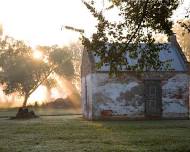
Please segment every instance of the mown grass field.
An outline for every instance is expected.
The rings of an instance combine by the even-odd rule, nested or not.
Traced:
[[[81,114],[81,110],[79,109],[74,110],[72,109],[58,109],[46,108],[48,109],[42,108],[31,108],[29,109],[34,111],[36,115],[45,116],[57,116],[68,115]],[[18,110],[18,108],[12,108],[8,109],[0,109],[0,118],[4,118],[11,117],[15,116]]]
[[[0,152],[71,152],[140,152],[190,152],[190,120],[181,120],[143,121],[97,121],[93,122],[82,119],[81,115],[48,116],[41,116],[40,118],[28,120],[9,120],[5,115],[7,114],[11,115],[14,114],[14,110],[0,110],[0,116],[4,116],[0,118]],[[55,110],[53,114],[57,114]]]

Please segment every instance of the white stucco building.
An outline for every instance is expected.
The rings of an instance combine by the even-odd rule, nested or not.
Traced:
[[[109,66],[104,66],[99,69],[97,69],[95,65],[98,60],[99,59],[86,50],[83,52],[83,56],[81,69],[82,89],[81,87],[82,95],[83,116],[87,119],[91,120],[102,119],[189,119],[189,84],[188,65],[187,61],[178,44],[174,35],[168,43],[168,50],[161,50],[159,56],[160,60],[171,60],[171,71],[147,71],[142,73],[138,73],[134,71],[122,71],[122,75],[118,77],[112,78],[109,77]],[[130,64],[134,64],[135,60],[131,59]]]

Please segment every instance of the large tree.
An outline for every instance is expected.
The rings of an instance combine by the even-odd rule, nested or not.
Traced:
[[[66,50],[57,46],[51,47],[44,57],[44,59],[40,60],[34,59],[33,54],[33,50],[28,45],[21,41],[19,41],[9,37],[4,37],[6,38],[1,38],[0,43],[0,65],[1,73],[0,82],[3,86],[3,91],[8,95],[17,92],[24,97],[23,106],[25,108],[27,101],[30,96],[39,86],[43,84],[47,84],[48,79],[53,77],[50,77],[52,73],[56,73],[59,75],[69,78],[73,76],[74,70],[73,65],[70,60],[71,54]]]
[[[188,60],[189,62],[190,60],[190,19],[182,19],[184,20],[180,20],[175,24],[173,29],[177,36],[177,38],[182,49],[184,53]],[[183,26],[181,25],[185,25],[185,27]],[[188,29],[189,26],[189,31]]]
[[[80,67],[81,63],[82,53],[83,48],[81,43],[79,40],[78,42],[72,43],[71,43],[68,45],[61,48],[63,50],[67,50],[72,56],[73,57],[69,57],[69,64],[66,65],[71,65],[72,63],[73,67],[71,68],[67,67],[67,69],[73,69],[74,67],[74,74],[72,75],[72,79],[69,80],[69,81],[65,79],[61,79],[61,82],[65,84],[69,89],[70,94],[71,93],[68,97],[68,98],[73,104],[76,108],[80,107],[80,72]],[[51,52],[52,48],[56,48],[58,46],[54,45],[56,46],[50,46],[52,47],[46,46],[38,46],[38,49],[42,51],[44,55],[45,54],[50,54],[47,52]],[[61,56],[58,55],[57,57],[61,59]],[[54,54],[53,56],[55,56]],[[60,74],[59,76],[61,76]]]
[[[184,4],[184,0],[182,0],[183,8],[182,8],[184,12],[184,18],[180,20],[177,22],[181,27],[183,30],[186,30],[184,31],[190,33],[190,1],[188,5],[188,3]]]
[[[172,35],[172,21],[169,19],[172,15],[173,11],[177,8],[179,4],[178,0],[138,0],[109,0],[111,4],[109,8],[102,11],[97,11],[94,5],[95,1],[88,2],[82,1],[92,14],[98,21],[97,28],[97,32],[94,33],[91,38],[85,37],[85,35],[82,36],[82,42],[86,49],[91,52],[100,57],[101,60],[97,63],[97,67],[100,67],[104,65],[110,65],[110,74],[117,74],[119,70],[124,68],[129,70],[133,69],[139,71],[152,69],[158,70],[161,68],[168,68],[168,64],[159,60],[159,55],[160,49],[164,46],[155,42],[155,38],[152,36],[158,33],[162,33],[168,36]],[[112,8],[117,8],[118,12],[119,21],[111,21],[106,18],[104,14]],[[132,58],[137,59],[137,65],[129,65],[127,58],[127,54]],[[146,44],[142,48],[142,43]]]

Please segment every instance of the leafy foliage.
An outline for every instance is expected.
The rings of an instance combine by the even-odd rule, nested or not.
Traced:
[[[177,36],[177,38],[182,49],[188,61],[190,61],[190,30],[189,28],[189,30],[187,30],[188,26],[190,28],[190,20],[190,19],[182,19],[184,20],[180,20],[175,24],[173,29]],[[186,26],[184,28],[182,25],[182,24]]]
[[[59,75],[63,75],[68,78],[70,77],[71,78],[74,74],[74,69],[71,59],[72,57],[70,53],[71,52],[65,51],[62,50],[67,50],[67,48],[62,48],[64,49],[58,48],[57,48],[55,49],[51,52],[50,51],[49,57],[49,61],[54,67],[54,71]]]
[[[187,21],[178,21],[178,25],[179,23],[183,29],[189,33],[190,33],[190,20],[185,20]]]
[[[185,15],[183,20],[180,20],[177,22],[180,26],[181,24],[181,26],[185,32],[186,32],[190,33],[190,5],[185,7],[184,6],[183,11],[185,11]],[[182,5],[184,2],[185,1],[182,1]]]
[[[110,74],[116,74],[122,69],[131,69],[139,71],[153,69],[158,70],[161,68],[165,68],[165,63],[159,60],[159,52],[162,48],[162,44],[156,44],[152,34],[163,33],[169,36],[172,34],[172,23],[169,19],[171,16],[173,11],[177,8],[179,4],[178,0],[163,1],[147,0],[143,1],[139,0],[139,1],[130,0],[126,1],[122,0],[110,0],[112,4],[110,8],[116,7],[119,11],[118,16],[122,19],[116,22],[112,22],[106,19],[103,11],[98,12],[94,5],[95,1],[91,1],[91,3],[83,2],[88,9],[91,13],[98,21],[97,28],[97,32],[93,34],[91,40],[83,35],[82,38],[82,42],[87,50],[92,52],[96,55],[100,57],[100,61],[97,66],[100,67],[109,64],[110,66]],[[132,58],[138,60],[138,64],[130,66],[127,58],[127,53]],[[147,45],[142,49],[142,43]]]
[[[42,84],[46,84],[51,87],[53,85],[53,81],[49,78],[52,73],[57,73],[62,76],[68,77],[72,76],[74,72],[72,63],[70,61],[70,57],[69,53],[65,49],[61,49],[55,48],[47,47],[46,57],[42,60],[37,60],[33,58],[33,50],[23,42],[14,39],[9,37],[5,37],[0,40],[0,62],[1,74],[0,83],[4,86],[3,90],[7,95],[12,93],[17,92],[22,96],[24,96],[24,101],[23,106],[26,106],[27,100],[32,93]]]

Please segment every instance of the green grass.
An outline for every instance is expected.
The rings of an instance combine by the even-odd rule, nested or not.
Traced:
[[[74,110],[72,109],[58,109],[46,108],[48,109],[42,108],[29,108],[30,110],[34,110],[35,114],[45,116],[54,115],[58,115],[58,116],[62,115],[75,114],[80,114],[81,112],[81,110],[79,109]],[[18,108],[12,108],[8,109],[0,109],[0,118],[4,118],[11,117],[15,116],[18,110]]]
[[[27,151],[32,152],[84,152],[147,152],[190,152],[190,120],[182,120],[176,121],[172,120],[152,121],[97,121],[93,122],[82,119],[80,115],[66,115],[64,116],[43,116],[39,118],[30,120],[9,120],[5,117],[0,117],[0,152],[23,152]],[[5,116],[5,112],[0,111],[0,116],[4,114]],[[11,110],[6,112],[11,114]]]

